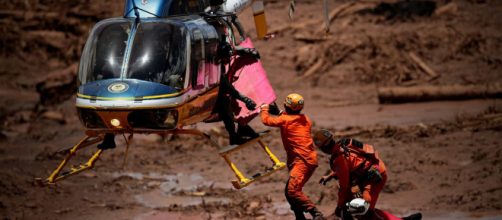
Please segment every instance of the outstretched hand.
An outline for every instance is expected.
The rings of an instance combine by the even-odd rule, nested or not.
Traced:
[[[330,181],[333,177],[329,175],[325,175],[327,176],[322,176],[320,180],[319,179],[319,184],[326,185],[326,183]]]

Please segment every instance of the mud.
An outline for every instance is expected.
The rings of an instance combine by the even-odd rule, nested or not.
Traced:
[[[445,0],[428,1],[422,10],[416,11],[395,1],[370,1],[339,14],[332,22],[330,35],[322,34],[321,1],[297,0],[295,21],[290,21],[287,14],[288,1],[266,1],[266,14],[271,30],[282,25],[314,21],[313,25],[286,28],[275,33],[275,38],[265,41],[254,41],[279,99],[292,92],[301,93],[306,99],[305,113],[315,121],[315,129],[324,128],[332,129],[338,136],[349,136],[374,145],[387,165],[389,180],[376,206],[400,216],[419,211],[424,213],[424,219],[500,219],[502,215],[502,149],[500,143],[502,127],[502,100],[496,99],[387,105],[378,105],[376,88],[383,86],[474,84],[501,83],[502,45],[501,17],[502,1]],[[161,137],[154,135],[136,135],[130,149],[126,166],[122,166],[125,149],[123,138],[117,137],[118,149],[106,151],[97,163],[95,169],[48,187],[38,187],[33,178],[47,176],[64,157],[56,151],[67,148],[78,142],[84,131],[76,115],[73,95],[68,93],[73,87],[71,67],[78,63],[81,50],[91,27],[98,20],[122,14],[122,2],[73,0],[57,1],[27,0],[0,3],[0,27],[2,34],[0,39],[0,216],[8,219],[294,219],[283,194],[288,171],[280,171],[242,190],[234,190],[229,182],[235,178],[215,147],[200,138],[185,136]],[[320,166],[304,190],[325,214],[330,214],[335,209],[337,185],[333,182],[324,187],[316,183],[327,170],[328,156],[319,153]],[[271,165],[257,145],[234,155],[240,169],[249,176]],[[221,122],[194,126],[210,133],[222,145],[228,144]],[[286,160],[278,130],[274,129],[266,141],[282,161]],[[432,78],[408,57],[412,51],[439,74],[439,78]],[[255,34],[251,10],[245,10],[240,17],[245,28],[254,39]],[[92,154],[94,149],[87,149],[75,161],[83,161]],[[304,74],[320,60],[323,65],[309,76]],[[329,8],[340,7],[350,1],[332,1]],[[259,130],[267,129],[256,119],[251,124]]]

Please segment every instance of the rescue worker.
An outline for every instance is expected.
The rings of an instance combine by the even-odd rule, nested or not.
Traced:
[[[380,220],[389,219],[400,219],[388,213],[374,208],[379,196],[379,194],[385,185],[387,178],[386,168],[384,163],[379,157],[378,152],[374,149],[372,145],[366,144],[354,139],[344,138],[337,141],[333,138],[333,134],[330,131],[322,129],[314,134],[314,144],[323,152],[331,156],[330,161],[331,172],[320,179],[319,183],[324,185],[332,179],[338,179],[339,185],[338,199],[337,206],[333,214],[337,217],[345,217],[342,219],[351,219],[351,215],[363,220],[371,220],[376,219]],[[402,219],[421,219],[421,214],[418,213]]]
[[[248,140],[243,137],[252,138],[259,136],[249,125],[238,124],[238,128],[236,132],[235,126],[232,102],[235,100],[239,100],[243,102],[249,110],[253,110],[256,108],[256,104],[253,100],[237,91],[230,80],[234,77],[227,74],[221,74],[220,87],[215,110],[216,110],[226,129],[229,135],[229,139],[230,145],[239,144],[243,144]],[[222,73],[227,73],[224,65],[229,63],[231,58],[235,53],[231,45],[226,42],[222,42],[220,46],[219,45],[218,55],[220,59],[221,65],[220,65]]]
[[[248,124],[238,124],[237,131],[235,126],[233,106],[236,99],[242,101],[249,110],[253,110],[256,108],[256,104],[253,100],[237,91],[233,85],[232,86],[234,76],[226,69],[226,66],[232,67],[230,63],[231,58],[237,55],[240,56],[246,56],[257,60],[261,58],[259,54],[254,48],[244,48],[237,46],[232,33],[232,23],[226,19],[221,19],[218,26],[222,29],[218,30],[221,34],[220,44],[218,46],[217,59],[222,73],[220,81],[220,87],[215,110],[218,114],[220,119],[222,120],[229,135],[229,145],[242,144],[251,139],[259,136]],[[216,0],[217,1],[212,1],[211,6],[216,7],[217,11],[222,2],[223,1]],[[240,28],[238,28],[242,37],[244,31]],[[239,24],[237,20],[234,20]]]
[[[277,117],[270,116],[270,113],[277,113],[279,111],[276,105],[261,105],[261,118],[263,123],[268,126],[280,128],[284,148],[287,154],[287,166],[289,170],[289,177],[286,184],[285,193],[286,198],[298,220],[305,219],[304,212],[310,213],[314,220],[324,219],[322,213],[316,208],[314,203],[302,192],[302,188],[312,175],[318,166],[317,155],[312,142],[311,131],[312,122],[307,116],[300,113],[304,105],[304,100],[301,95],[293,93],[287,96],[284,102],[285,112],[281,112]]]

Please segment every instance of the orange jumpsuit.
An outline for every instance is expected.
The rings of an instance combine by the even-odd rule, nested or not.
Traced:
[[[351,151],[348,156],[344,155],[343,150],[338,146],[336,146],[332,155],[331,163],[332,175],[337,175],[340,187],[338,194],[338,206],[342,207],[353,198],[353,194],[351,188],[355,182],[359,186],[364,200],[370,203],[370,209],[374,209],[376,203],[378,199],[379,194],[383,188],[387,179],[386,169],[382,160],[378,159],[378,165],[376,166],[381,175],[382,179],[379,183],[369,182],[360,178],[367,178],[365,170],[373,164],[363,156]],[[359,180],[355,175],[359,173]]]
[[[286,185],[285,193],[292,210],[296,210],[307,211],[313,209],[315,205],[302,191],[303,186],[309,179],[317,167],[318,165],[317,158],[317,154],[314,148],[311,133],[311,128],[312,124],[309,118],[302,114],[290,115],[283,113],[277,117],[272,117],[269,115],[268,108],[264,107],[261,113],[261,118],[263,123],[268,126],[276,127],[280,127],[281,132],[281,136],[285,150],[287,154],[287,165],[290,172],[288,181]]]

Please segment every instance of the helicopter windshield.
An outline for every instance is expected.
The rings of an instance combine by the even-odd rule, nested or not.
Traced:
[[[135,79],[165,84],[179,90],[183,89],[186,69],[186,51],[187,35],[184,27],[172,23],[153,20],[139,23],[136,29],[133,28],[134,22],[127,19],[119,19],[102,23],[95,28],[88,41],[84,50],[79,71],[79,78],[81,85],[99,80],[118,78],[129,79]]]
[[[174,25],[167,23],[159,23],[150,22],[146,23],[141,23],[138,28],[133,43],[127,71],[126,78],[137,79],[161,83],[180,89],[183,87],[186,62],[186,36],[185,31]]]

